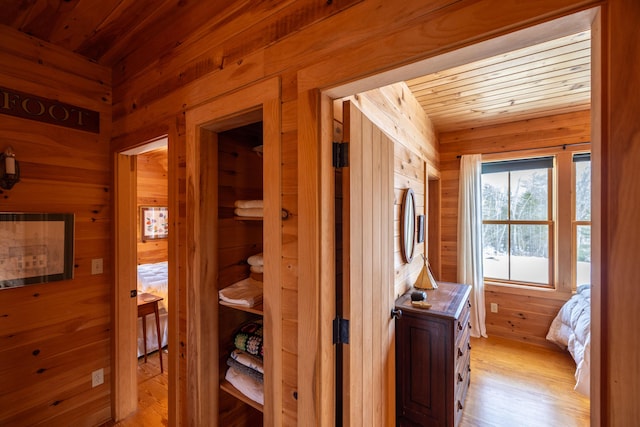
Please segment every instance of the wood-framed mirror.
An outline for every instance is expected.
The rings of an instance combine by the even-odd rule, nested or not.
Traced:
[[[406,263],[410,263],[413,258],[415,244],[416,220],[415,196],[414,192],[410,187],[405,192],[402,204],[401,223],[401,249],[403,257]]]

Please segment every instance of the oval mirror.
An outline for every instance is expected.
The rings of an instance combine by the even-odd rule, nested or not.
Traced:
[[[413,258],[414,249],[415,223],[415,199],[414,192],[410,187],[405,193],[402,205],[402,214],[401,219],[402,223],[401,238],[401,248],[403,257],[406,263],[410,263]]]

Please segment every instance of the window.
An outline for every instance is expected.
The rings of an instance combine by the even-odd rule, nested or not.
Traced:
[[[491,281],[517,283],[545,286],[553,286],[553,262],[552,249],[554,245],[553,199],[552,194],[554,157],[483,163],[482,174],[483,240],[484,277]]]
[[[545,157],[483,163],[482,176],[483,229],[483,264],[485,280],[493,284],[513,284],[538,287],[554,288],[564,292],[570,292],[580,285],[591,282],[591,154],[567,150],[558,150]]]
[[[573,251],[575,285],[587,284],[591,282],[590,268],[591,266],[591,161],[589,152],[584,154],[573,154],[574,174],[574,197],[573,233],[575,244]]]

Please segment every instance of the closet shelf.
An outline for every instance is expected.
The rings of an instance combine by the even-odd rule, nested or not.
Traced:
[[[233,217],[235,220],[244,221],[263,221],[263,217],[238,216],[237,215]],[[283,220],[287,219],[290,215],[289,211],[285,210],[287,209],[282,209],[282,218]]]
[[[251,307],[243,306],[235,304],[233,304],[223,301],[219,300],[219,304],[224,306],[243,311],[256,314],[263,315],[264,313],[263,308],[263,304],[261,303],[255,306]]]
[[[220,383],[220,388],[224,391],[245,403],[251,406],[261,412],[263,412],[263,405],[260,404],[250,399],[234,387],[232,384],[225,380]]]

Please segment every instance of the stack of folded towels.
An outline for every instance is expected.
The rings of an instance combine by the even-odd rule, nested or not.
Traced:
[[[258,281],[263,282],[264,265],[264,261],[263,252],[255,255],[250,256],[247,260],[247,262],[250,266],[250,277]]]
[[[219,290],[219,299],[228,303],[248,307],[253,307],[261,303],[263,299],[263,270],[264,266],[263,255],[264,254],[260,253],[255,255],[250,256],[247,260],[250,266],[250,277],[241,280],[231,285]]]
[[[263,218],[263,200],[236,200],[234,204],[234,214],[240,217]]]
[[[238,330],[234,336],[234,348],[227,360],[228,369],[225,376],[226,380],[247,397],[260,404],[264,404],[263,369],[263,326],[261,320],[247,322]]]

